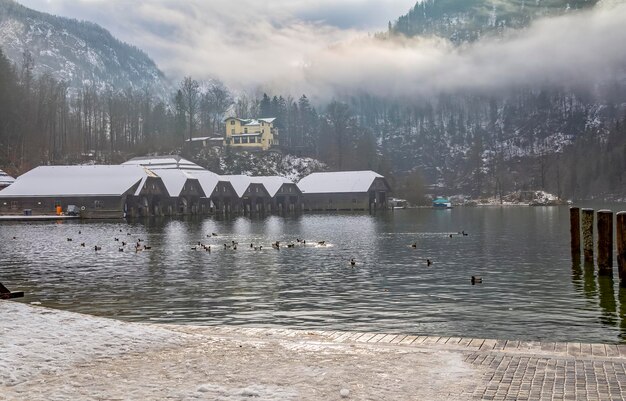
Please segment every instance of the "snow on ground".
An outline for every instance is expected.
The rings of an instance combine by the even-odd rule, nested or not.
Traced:
[[[0,302],[0,400],[93,400],[97,399],[134,400],[330,400],[348,399],[361,400],[468,400],[482,374],[464,362],[462,353],[443,350],[372,344],[338,343],[307,333],[288,336],[271,336],[239,331],[224,333],[209,327],[163,326],[129,323],[8,302]]]
[[[170,331],[139,325],[131,325],[118,321],[15,303],[0,302],[0,385],[15,386],[41,375],[54,375],[73,365],[95,360],[99,358],[107,358],[147,349],[155,345],[170,344],[180,344],[180,339],[172,339]]]

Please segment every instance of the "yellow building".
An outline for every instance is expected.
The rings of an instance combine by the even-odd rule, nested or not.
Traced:
[[[233,117],[229,117],[225,121],[226,130],[224,140],[224,146],[229,146],[247,149],[267,150],[271,148],[279,145],[278,134],[273,125],[275,118],[243,119]]]

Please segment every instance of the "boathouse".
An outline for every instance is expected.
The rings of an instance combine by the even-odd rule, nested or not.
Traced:
[[[21,215],[25,214],[44,215],[54,215],[67,212],[69,205],[76,206],[84,218],[122,218],[133,200],[133,195],[139,190],[142,183],[147,181],[148,173],[145,169],[139,166],[127,166],[91,165],[89,166],[43,166],[35,168],[21,176],[10,186],[0,191],[0,214],[7,215]]]
[[[141,180],[140,184],[132,195],[128,197],[126,209],[126,215],[129,217],[140,217],[161,216],[166,214],[167,209],[170,199],[167,189],[162,179],[153,171],[143,167],[137,166],[142,169],[145,173]]]
[[[271,204],[272,198],[262,183],[255,181],[250,177],[245,175],[223,175],[221,178],[231,183],[236,193],[238,200],[234,206],[232,211],[242,213],[263,213],[271,211]]]
[[[166,188],[168,195],[168,199],[163,201],[163,213],[167,215],[173,215],[178,214],[182,215],[197,214],[201,213],[201,199],[206,196],[198,179],[186,171],[174,169],[162,169],[154,171],[157,176],[161,178]]]
[[[202,188],[205,195],[200,201],[201,213],[215,212],[223,214],[232,212],[234,207],[239,203],[239,198],[235,190],[230,181],[224,179],[220,176],[207,170],[201,171],[192,171],[188,173],[197,179]]]
[[[270,205],[271,211],[274,213],[301,211],[302,193],[296,184],[287,178],[279,176],[258,176],[252,177],[252,181],[263,185],[271,198]]]
[[[373,171],[346,171],[344,172],[335,172],[315,173],[303,178],[298,182],[298,186],[302,193],[304,210],[311,211],[365,210],[370,212],[387,208],[387,195],[391,192],[391,188],[383,176]]]
[[[139,165],[148,168],[156,174],[165,178],[174,186],[180,186],[180,182],[175,184],[176,180],[182,178],[180,174],[175,175],[167,172],[175,171],[184,172],[188,178],[197,179],[203,194],[196,203],[194,195],[190,194],[174,201],[175,205],[168,208],[164,213],[169,214],[176,214],[183,210],[188,210],[183,214],[194,213],[206,214],[210,212],[226,213],[231,211],[238,206],[240,199],[230,182],[196,164],[177,155],[170,156],[138,157],[125,162],[124,165]],[[194,200],[193,207],[186,206],[190,199]],[[197,188],[193,183],[189,183],[188,188]],[[183,190],[188,191],[183,184]]]

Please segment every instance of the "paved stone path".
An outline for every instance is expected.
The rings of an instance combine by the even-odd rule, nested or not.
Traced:
[[[250,336],[298,339],[316,342],[377,344],[382,347],[414,347],[463,353],[465,362],[484,372],[482,381],[477,384],[470,397],[476,400],[520,401],[525,400],[626,400],[626,345],[573,343],[530,342],[499,340],[369,333],[351,332],[228,327],[196,328],[216,336]],[[186,332],[194,328],[185,328]]]

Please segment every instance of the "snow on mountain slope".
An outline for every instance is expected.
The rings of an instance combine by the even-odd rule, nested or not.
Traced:
[[[111,89],[148,89],[155,95],[161,97],[169,96],[170,86],[162,73],[148,56],[139,49],[115,39],[108,31],[93,23],[64,18],[31,10],[11,0],[0,0],[0,46],[5,54],[20,68],[23,63],[25,53],[29,52],[32,56],[35,75],[49,74],[57,79],[66,81],[73,90],[91,85],[100,90]]]

